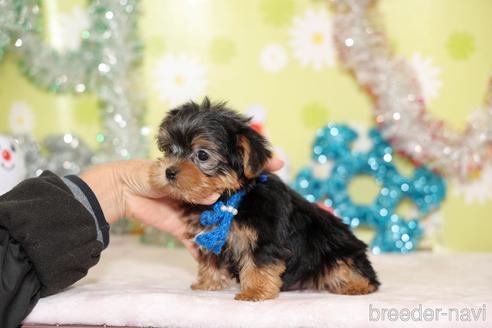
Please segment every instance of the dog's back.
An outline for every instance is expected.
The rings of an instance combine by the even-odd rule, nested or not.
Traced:
[[[268,181],[255,183],[243,198],[235,220],[237,227],[232,232],[229,243],[237,242],[234,237],[235,231],[243,234],[245,230],[254,235],[254,244],[250,244],[253,260],[257,266],[275,266],[283,261],[282,290],[307,288],[312,289],[327,289],[332,292],[346,294],[364,294],[376,290],[379,285],[376,275],[366,255],[367,246],[354,236],[346,224],[331,214],[306,200],[282,182],[276,175],[268,174]],[[233,275],[238,276],[241,257],[230,251],[234,248],[230,246],[223,256],[227,261]]]

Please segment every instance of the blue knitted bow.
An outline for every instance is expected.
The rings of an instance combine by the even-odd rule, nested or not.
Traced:
[[[239,191],[230,197],[230,198],[225,204],[222,200],[215,203],[212,210],[206,211],[203,212],[200,217],[200,223],[204,226],[213,225],[217,224],[216,228],[210,231],[198,234],[195,238],[195,242],[206,249],[213,252],[218,255],[226,241],[229,232],[233,217],[237,214],[237,208],[243,195],[245,194],[244,191]]]
[[[220,254],[221,250],[227,239],[232,222],[233,217],[238,213],[237,209],[241,200],[245,193],[242,189],[230,197],[226,202],[220,201],[216,202],[211,210],[203,212],[200,217],[200,222],[202,226],[216,225],[215,229],[198,234],[195,238],[195,242],[207,250],[212,251],[216,254]],[[258,177],[258,181],[263,183],[268,180],[268,175],[263,174]]]

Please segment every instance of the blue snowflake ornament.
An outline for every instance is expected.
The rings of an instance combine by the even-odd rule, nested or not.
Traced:
[[[366,151],[353,151],[352,146],[359,136],[355,130],[346,125],[331,124],[317,132],[312,152],[313,161],[318,165],[333,163],[327,169],[325,177],[318,177],[312,166],[301,169],[294,182],[293,188],[311,202],[321,202],[325,205],[334,209],[335,214],[353,229],[361,225],[373,228],[376,234],[370,246],[374,253],[385,252],[396,252],[405,253],[415,250],[419,240],[423,234],[420,221],[426,214],[440,206],[446,194],[446,185],[443,178],[424,167],[417,168],[412,177],[406,177],[400,174],[393,161],[393,149],[383,138],[378,130],[372,129],[367,133],[373,147]],[[362,175],[367,175],[373,177],[381,187],[379,192],[372,204],[358,204],[353,202],[348,192],[348,187],[353,178]],[[411,200],[416,206],[418,210],[415,217],[409,218],[402,218],[395,213],[398,206],[405,199]]]

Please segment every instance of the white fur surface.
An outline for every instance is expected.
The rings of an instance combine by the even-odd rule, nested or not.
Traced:
[[[381,290],[374,294],[362,296],[343,296],[320,292],[283,292],[278,299],[256,303],[233,301],[238,286],[219,292],[193,292],[189,287],[195,277],[196,265],[190,256],[182,249],[170,250],[140,244],[134,237],[113,237],[109,247],[104,253],[101,260],[86,277],[64,292],[42,299],[24,323],[51,324],[72,324],[156,327],[409,327],[450,327],[463,325],[469,327],[492,327],[492,254],[418,253],[407,255],[379,255],[371,258],[382,283]],[[399,311],[404,308],[442,308],[444,312],[449,308],[465,309],[471,307],[487,311],[484,322],[482,315],[477,322],[459,322],[440,316],[438,321],[388,321],[369,321],[369,304],[378,308],[386,307],[395,308]]]

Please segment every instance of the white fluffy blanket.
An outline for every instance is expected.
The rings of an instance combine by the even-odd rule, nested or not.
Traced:
[[[193,292],[189,287],[195,277],[196,265],[188,254],[183,249],[169,250],[139,244],[134,237],[113,237],[110,246],[104,253],[99,264],[90,271],[89,275],[74,286],[59,294],[41,300],[24,323],[51,324],[73,324],[157,327],[390,327],[428,327],[441,326],[492,327],[492,254],[418,253],[405,256],[397,255],[384,255],[371,257],[382,282],[382,287],[377,293],[364,296],[343,296],[320,292],[283,292],[277,300],[254,303],[234,301],[233,297],[237,290],[237,286],[222,292]]]

